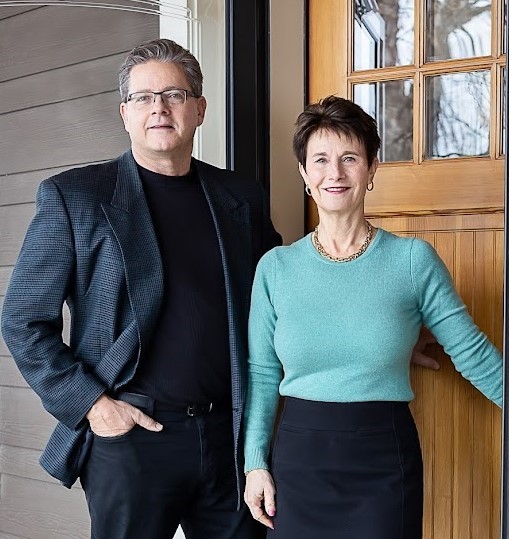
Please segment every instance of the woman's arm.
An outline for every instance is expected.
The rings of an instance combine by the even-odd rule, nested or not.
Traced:
[[[244,419],[245,439],[245,471],[262,468],[268,469],[268,457],[273,427],[279,400],[279,385],[283,376],[283,370],[274,348],[274,334],[277,316],[274,304],[274,298],[276,286],[276,250],[272,250],[261,259],[256,271],[252,292],[248,337],[249,345],[248,372],[248,388]]]
[[[426,242],[416,239],[413,243],[411,255],[411,266],[412,278],[419,308],[422,314],[424,324],[433,334],[452,360],[457,370],[487,397],[500,406],[502,402],[502,388],[503,372],[502,359],[499,351],[478,328],[470,316],[465,305],[455,290],[449,271],[434,249]]]
[[[246,486],[244,498],[254,518],[267,527],[273,528],[272,518],[275,514],[275,487],[269,471],[268,457],[274,422],[279,400],[279,386],[283,374],[282,367],[274,348],[274,333],[277,316],[274,304],[274,293],[276,284],[275,251],[271,251],[259,262],[253,285],[249,327],[248,392],[245,413],[245,456]]]

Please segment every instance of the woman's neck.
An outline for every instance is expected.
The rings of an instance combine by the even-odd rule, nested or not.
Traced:
[[[366,240],[368,232],[368,225],[363,214],[353,216],[344,216],[330,215],[321,216],[319,222],[317,235],[319,242],[323,248],[330,256],[338,258],[346,258],[357,252],[363,245]]]

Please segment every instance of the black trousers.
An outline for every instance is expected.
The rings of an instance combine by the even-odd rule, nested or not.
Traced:
[[[237,512],[237,489],[234,465],[231,409],[213,410],[208,414],[191,417],[184,411],[159,410],[156,404],[155,410],[144,410],[163,425],[162,432],[150,432],[138,426],[122,436],[107,438],[94,435],[88,459],[82,471],[81,482],[85,492],[91,518],[91,539],[171,539],[180,523],[187,539],[259,539],[265,536],[265,528],[253,520],[246,506]]]
[[[290,539],[421,539],[423,493],[421,452],[416,428],[407,404],[396,402],[326,403],[287,398],[275,441],[272,469],[276,487],[277,512],[274,522],[275,530],[268,532],[267,538]]]

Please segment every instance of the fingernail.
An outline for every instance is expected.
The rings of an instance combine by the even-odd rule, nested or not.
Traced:
[[[160,431],[163,429],[163,425],[158,423],[156,423],[156,425],[155,425],[157,430]]]

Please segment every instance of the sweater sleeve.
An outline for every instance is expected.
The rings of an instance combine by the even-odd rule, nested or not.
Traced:
[[[256,271],[252,292],[251,308],[249,321],[248,391],[245,412],[245,472],[258,468],[268,469],[268,457],[274,422],[279,400],[279,385],[283,376],[283,370],[274,348],[274,333],[277,315],[274,306],[274,294],[276,275],[275,267],[276,261],[276,250],[272,249],[261,259]]]
[[[412,244],[411,259],[411,273],[419,308],[424,325],[430,330],[452,360],[457,370],[488,398],[501,407],[502,401],[503,364],[500,352],[477,327],[469,314],[465,305],[455,290],[450,274],[445,265],[431,245],[424,241],[415,239]]]

